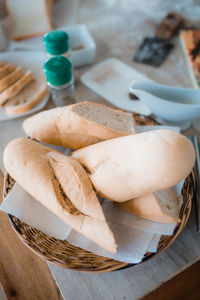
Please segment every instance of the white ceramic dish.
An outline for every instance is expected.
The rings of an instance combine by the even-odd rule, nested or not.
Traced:
[[[70,50],[71,60],[74,67],[79,67],[93,63],[95,59],[96,53],[96,45],[92,37],[87,28],[84,24],[77,24],[79,25],[68,26],[70,27],[56,28],[66,32],[69,36],[69,43],[71,51]],[[33,50],[42,51],[46,56],[45,48],[42,41],[42,36],[33,38],[17,42],[12,41],[9,46],[10,50]]]
[[[44,73],[42,67],[44,59],[44,54],[40,52],[35,52],[37,51],[31,52],[32,51],[26,52],[27,51],[21,52],[12,51],[8,52],[0,53],[0,60],[7,62],[11,62],[17,66],[21,66],[24,70],[31,70],[35,76],[45,79]],[[33,113],[41,109],[47,104],[49,98],[49,94],[39,103],[32,109],[29,111],[23,114],[15,115],[8,115],[4,108],[0,108],[0,121],[4,121],[19,118]]]
[[[86,26],[82,24],[78,24],[80,25],[77,25],[66,28],[66,32],[68,33],[69,37],[69,43],[71,51],[71,57],[72,63],[74,67],[78,67],[93,63],[95,59],[96,53],[96,45],[93,39]]]
[[[96,65],[88,71],[84,73],[81,77],[81,81],[88,87],[111,103],[119,108],[138,113],[144,115],[150,115],[151,113],[150,109],[140,100],[131,100],[129,96],[129,89],[130,85],[134,80],[139,79],[147,79],[145,76],[119,60],[114,58],[109,58],[100,63]]]
[[[142,102],[148,106],[152,113],[154,115],[171,124],[179,126],[183,129],[190,127],[192,121],[200,116],[200,91],[190,88],[185,88],[173,87],[165,85],[158,84],[150,81],[142,80],[137,80],[132,83],[130,90],[130,92],[134,93]]]

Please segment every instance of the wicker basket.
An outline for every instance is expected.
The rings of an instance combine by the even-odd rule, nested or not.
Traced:
[[[9,215],[10,222],[20,239],[35,253],[45,260],[56,264],[63,267],[73,269],[78,271],[97,272],[108,272],[134,266],[134,264],[125,263],[100,256],[80,248],[72,245],[66,241],[53,238],[30,226],[22,222],[17,218],[11,215]],[[173,242],[183,229],[189,217],[191,210],[192,200],[195,182],[195,178],[192,172],[189,177],[185,181],[182,191],[183,199],[183,204],[180,213],[181,222],[177,224],[177,225],[172,236],[161,236],[157,253],[146,253],[141,263],[142,263],[152,258],[160,253],[168,247]],[[7,195],[14,185],[14,181],[9,174],[5,174],[4,191],[4,197]],[[155,125],[155,122],[149,118],[142,118],[137,115],[135,117],[137,125]]]

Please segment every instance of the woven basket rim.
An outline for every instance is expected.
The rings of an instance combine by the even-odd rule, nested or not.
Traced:
[[[9,214],[8,216],[13,229],[14,229],[21,241],[31,250],[44,260],[55,264],[62,267],[80,271],[93,272],[107,272],[124,269],[125,268],[132,267],[138,264],[132,264],[119,261],[99,256],[83,249],[72,245],[68,242],[53,238],[48,236],[37,229],[30,226],[22,222],[17,218]],[[181,232],[186,224],[190,215],[195,184],[195,179],[193,171],[186,179],[182,188],[183,202],[180,212],[180,221],[175,228],[172,236],[161,236],[157,252],[153,253],[150,252],[146,253],[143,259],[139,264],[148,261],[162,252],[174,242],[174,241]],[[13,187],[14,181],[10,175],[6,172],[4,180],[4,198]],[[141,125],[147,125],[146,119],[150,122],[154,122],[152,119],[137,117],[135,121]],[[55,249],[60,249],[60,252]]]

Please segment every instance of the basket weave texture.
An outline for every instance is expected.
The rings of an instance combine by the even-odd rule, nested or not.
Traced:
[[[96,272],[108,272],[134,266],[134,264],[125,263],[100,256],[75,246],[66,241],[64,241],[51,237],[32,227],[22,222],[17,218],[9,214],[9,218],[12,226],[23,243],[31,249],[35,253],[45,260],[63,267],[79,271]],[[183,229],[186,224],[190,214],[195,183],[195,179],[193,173],[191,173],[186,180],[182,189],[183,200],[183,204],[180,211],[180,221],[177,225],[172,236],[161,236],[157,253],[152,253],[150,252],[146,253],[141,263],[142,263],[154,257],[166,249],[177,237]],[[5,175],[4,188],[4,197],[10,192],[15,182],[13,178],[8,173]],[[137,115],[135,117],[136,125],[155,125],[155,122],[149,118],[142,118]]]

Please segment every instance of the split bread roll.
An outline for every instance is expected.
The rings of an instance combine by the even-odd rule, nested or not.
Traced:
[[[92,145],[74,152],[72,156],[82,164],[88,172],[93,185],[98,193],[108,199],[121,202],[160,190],[168,188],[178,183],[187,177],[191,171],[195,161],[195,152],[192,143],[184,136],[171,130],[155,130],[138,134],[117,138]]]
[[[24,0],[6,0],[6,4],[12,27],[12,39],[19,40],[28,38],[44,34],[52,29],[51,18],[51,7],[52,1],[48,0],[28,0],[30,1]]]
[[[128,213],[132,213],[140,217],[150,220],[163,223],[175,223],[180,221],[179,216],[179,200],[175,192],[171,189],[166,189],[164,190],[158,191],[120,203],[116,201],[116,205],[121,209]]]
[[[4,104],[7,100],[16,95],[33,79],[33,75],[31,71],[27,71],[22,77],[13,84],[10,86],[5,90],[1,93],[0,94],[0,106]]]
[[[82,102],[71,105],[42,112],[31,117],[24,121],[23,126],[24,130],[30,137],[38,139],[38,140],[49,144],[72,148],[73,149],[78,149],[101,141],[111,139],[117,137],[131,134],[135,132],[134,121],[131,113],[123,112],[119,110],[105,106],[105,105],[87,102]]]
[[[101,207],[86,172],[77,161],[39,143],[25,138],[19,138],[10,142],[5,149],[3,158],[5,167],[9,174],[30,194],[74,229],[98,245],[111,252],[116,253],[116,244],[112,233],[107,224]]]
[[[39,78],[36,78],[29,83],[15,96],[9,99],[6,103],[4,107],[8,114],[12,114],[13,115],[18,114],[22,114],[32,109],[32,108],[46,97],[48,93],[47,86],[45,81]]]

